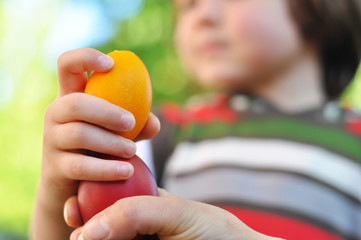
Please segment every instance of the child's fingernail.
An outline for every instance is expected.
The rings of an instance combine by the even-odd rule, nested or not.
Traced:
[[[134,142],[130,141],[126,143],[125,150],[126,155],[130,157],[134,155],[136,151],[136,146]]]
[[[110,228],[108,224],[101,218],[99,218],[92,221],[91,221],[84,226],[82,233],[79,237],[79,240],[81,239],[94,240],[98,240],[105,239],[110,233]],[[81,235],[82,238],[80,238]]]
[[[114,60],[110,57],[106,55],[102,55],[98,57],[98,63],[102,68],[106,69],[111,68],[114,64]]]
[[[126,130],[130,130],[134,128],[135,123],[135,119],[133,115],[129,113],[127,113],[122,115],[122,124],[124,129]]]
[[[132,165],[132,164],[126,162],[122,162],[121,166],[120,164],[119,167],[119,172],[122,177],[128,177],[132,175],[134,171],[134,169]]]
[[[69,225],[68,217],[69,215],[67,206],[65,205],[63,212],[64,218],[66,223]]]

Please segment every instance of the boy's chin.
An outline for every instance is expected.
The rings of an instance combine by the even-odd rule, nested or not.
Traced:
[[[240,77],[224,77],[226,76],[218,77],[213,76],[209,78],[198,79],[203,87],[227,92],[249,92],[253,85],[253,81],[249,79],[247,79]]]
[[[241,91],[245,89],[251,88],[254,83],[254,79],[252,78],[250,73],[247,68],[242,66],[238,64],[236,67],[231,64],[227,65],[219,66],[209,66],[206,68],[198,68],[195,74],[196,79],[205,87],[210,88],[216,88],[222,90],[226,90]]]

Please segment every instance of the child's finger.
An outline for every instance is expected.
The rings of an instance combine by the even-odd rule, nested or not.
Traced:
[[[124,138],[115,133],[109,131],[91,124],[83,122],[69,122],[69,123],[58,125],[54,127],[53,137],[52,141],[57,149],[65,150],[69,150],[84,149],[92,151],[126,158],[130,158],[135,154],[136,150],[136,146],[134,142],[130,140]]]
[[[55,122],[61,124],[74,121],[83,121],[106,128],[113,131],[124,132],[131,130],[135,124],[134,116],[129,112],[103,99],[83,93],[73,93],[58,99],[49,107],[46,114]]]
[[[83,92],[85,85],[87,81],[87,74],[86,72],[91,70],[101,72],[107,71],[111,69],[114,63],[112,58],[94,49],[88,48],[82,48],[64,52],[58,59],[58,72],[59,84],[60,88],[59,95],[62,96],[72,92]]]
[[[65,202],[64,209],[64,218],[68,226],[73,227],[79,227],[83,225],[83,222],[80,213],[78,205],[77,197],[76,196],[72,196]]]
[[[160,122],[158,118],[152,113],[150,113],[149,117],[144,127],[140,133],[136,138],[135,141],[137,141],[145,139],[150,139],[154,137],[160,130]]]
[[[132,176],[134,172],[134,168],[130,163],[126,161],[108,160],[100,159],[95,157],[69,152],[61,152],[59,157],[59,161],[57,161],[57,167],[59,170],[66,178],[76,180],[104,181],[110,181],[123,180],[127,179]]]

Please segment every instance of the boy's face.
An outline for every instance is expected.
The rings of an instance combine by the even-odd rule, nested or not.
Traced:
[[[303,45],[297,29],[289,13],[287,0],[175,0],[177,12],[176,35],[176,43],[179,53],[187,67],[202,83],[208,86],[224,88],[230,90],[246,90],[253,91],[266,79],[271,78],[295,59],[302,50]]]

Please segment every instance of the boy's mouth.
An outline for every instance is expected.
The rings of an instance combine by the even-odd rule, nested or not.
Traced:
[[[224,54],[225,50],[227,49],[227,45],[224,41],[214,40],[206,40],[198,45],[197,50],[196,52],[202,56],[207,57],[216,57],[221,55]]]
[[[198,39],[200,40],[195,42],[195,53],[200,56],[209,58],[218,57],[224,54],[228,47],[227,42],[222,39],[219,34],[203,34],[203,36]]]

